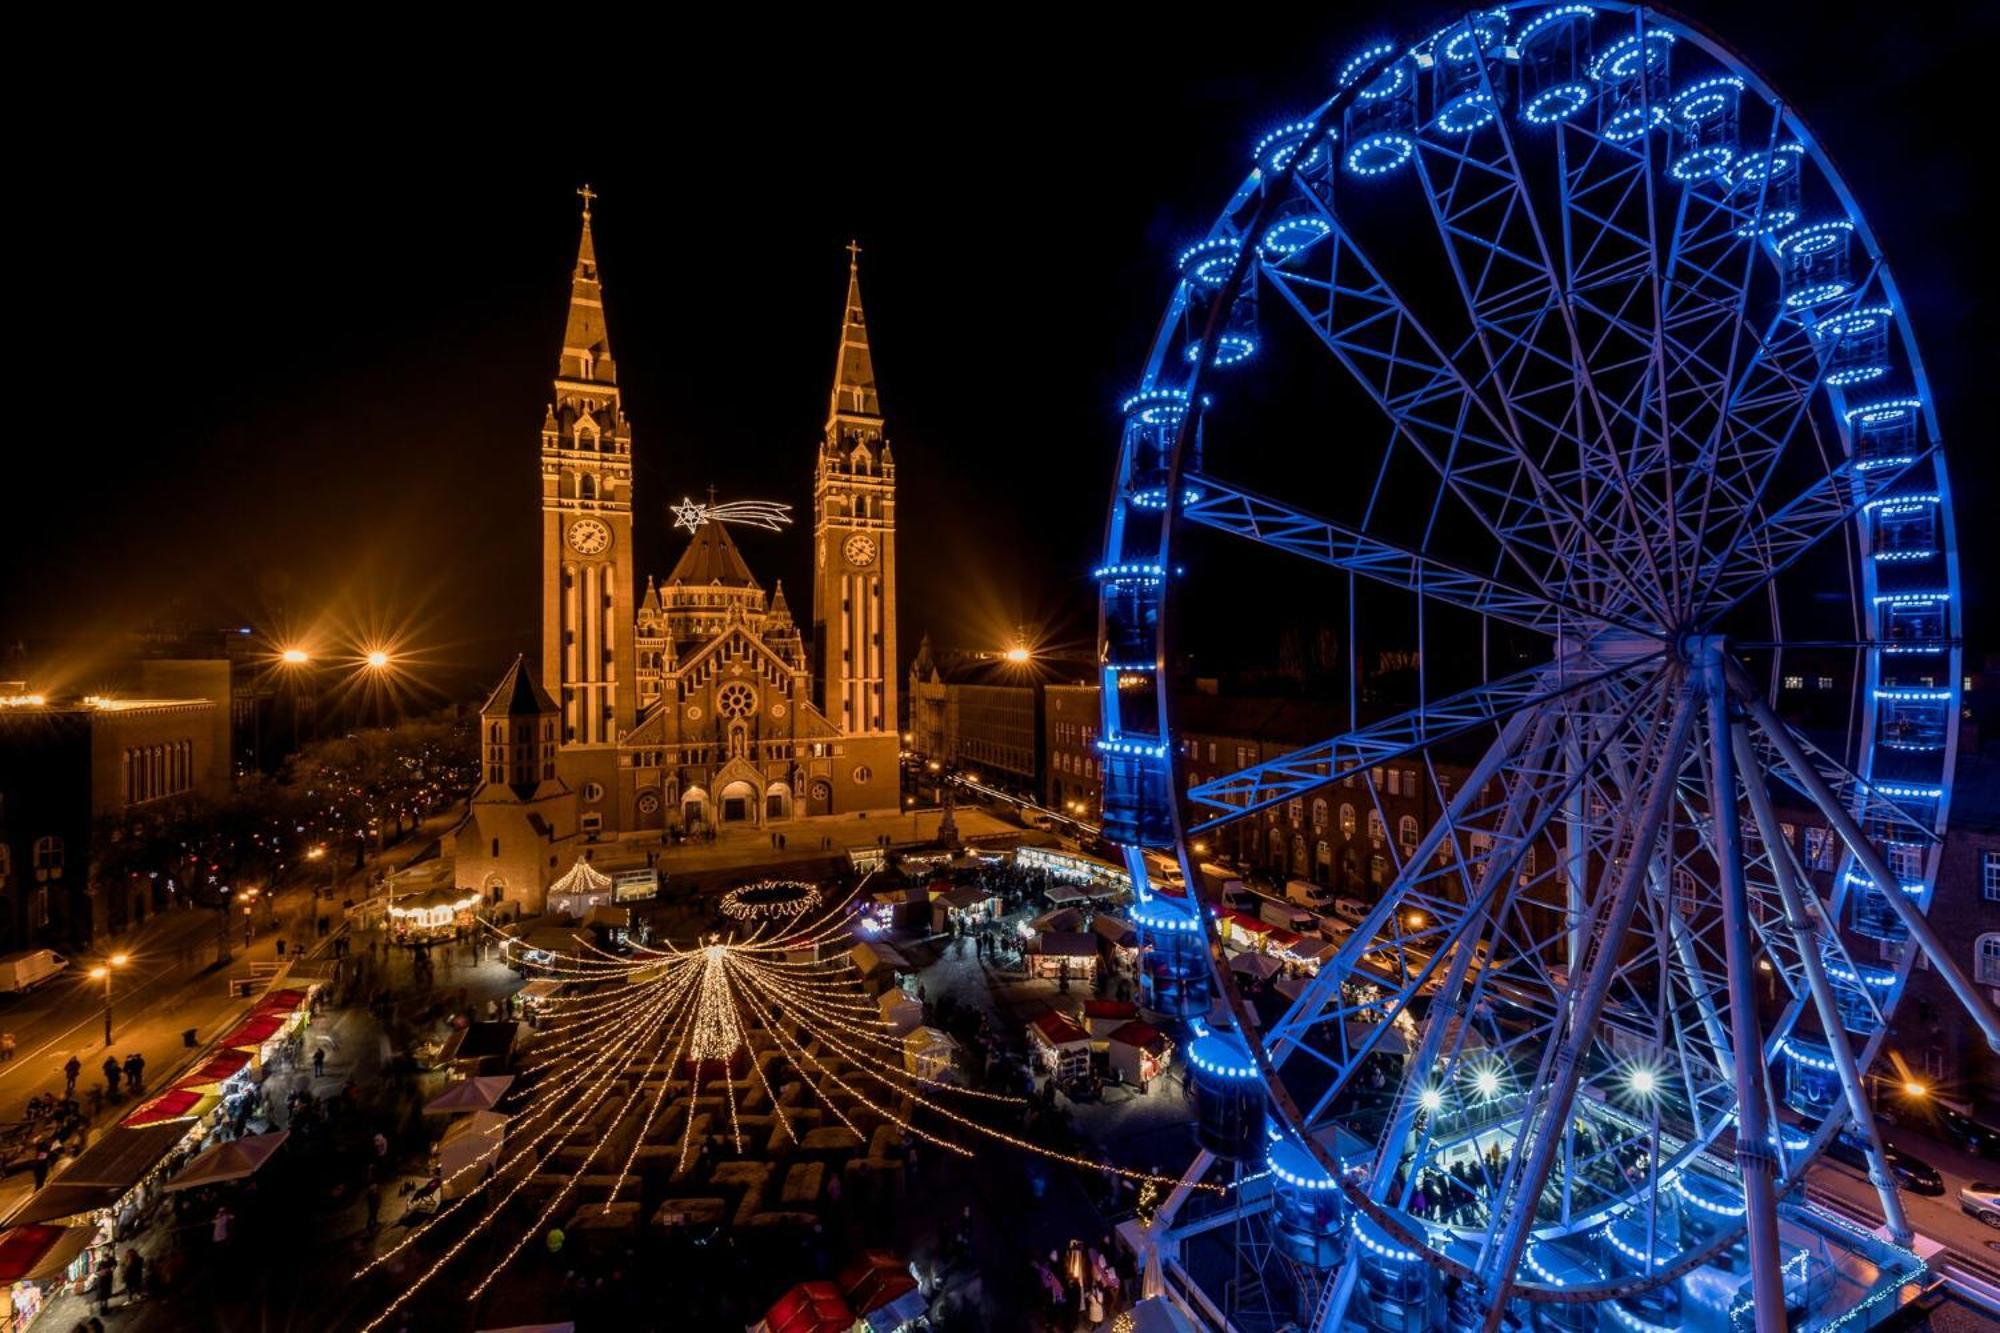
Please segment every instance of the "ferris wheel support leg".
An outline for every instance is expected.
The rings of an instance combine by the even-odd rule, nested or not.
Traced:
[[[1773,869],[1787,919],[1827,1042],[1838,1070],[1852,1120],[1864,1140],[1869,1176],[1882,1204],[1885,1225],[1896,1244],[1908,1246],[1914,1238],[1892,1174],[1887,1167],[1881,1137],[1869,1109],[1847,1031],[1825,970],[1820,941],[1821,915],[1815,910],[1809,910],[1766,788],[1758,770],[1746,727],[1739,720],[1731,729],[1732,746],[1761,839],[1772,852]]]
[[[1698,668],[1707,706],[1710,752],[1709,807],[1713,852],[1720,870],[1732,1045],[1736,1074],[1736,1158],[1743,1181],[1750,1276],[1758,1333],[1787,1328],[1784,1276],[1777,1224],[1775,1178],[1779,1164],[1772,1146],[1767,1109],[1765,1054],[1756,1004],[1752,930],[1742,844],[1742,822],[1738,810],[1736,762],[1730,739],[1735,725],[1723,665],[1724,649],[1717,639],[1699,646]]]
[[[1900,879],[1817,770],[1741,668],[1732,663],[1728,666],[1730,685],[1814,803],[1836,831],[1867,875],[1881,888],[1885,900],[1983,1034],[1993,1050],[2000,1051],[2000,1017],[1967,976],[1922,913],[1900,889]]]
[[[1614,975],[1621,967],[1619,954],[1642,892],[1652,848],[1657,844],[1673,801],[1694,718],[1696,700],[1688,689],[1678,689],[1678,703],[1656,765],[1644,765],[1640,771],[1657,773],[1647,797],[1603,923],[1593,934],[1590,961],[1567,1018],[1567,1031],[1548,1080],[1540,1123],[1559,1126],[1567,1121]],[[1480,1260],[1492,1298],[1484,1333],[1498,1333],[1506,1312],[1508,1286],[1519,1267],[1536,1218],[1536,1206],[1560,1150],[1571,1136],[1556,1130],[1541,1130],[1523,1115],[1520,1135],[1533,1144],[1512,1196],[1512,1213],[1496,1222],[1496,1240]]]

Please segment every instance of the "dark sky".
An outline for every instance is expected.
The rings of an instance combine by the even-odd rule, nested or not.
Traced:
[[[1114,442],[1114,403],[1134,376],[1181,243],[1199,234],[1243,172],[1248,143],[1319,96],[1336,61],[1377,29],[1358,7],[1285,22],[1245,10],[1246,38],[1204,37],[1125,11],[1098,31],[1077,28],[1073,9],[965,11],[929,22],[753,17],[731,32],[649,35],[589,31],[575,15],[549,32],[353,33],[288,38],[283,59],[245,60],[232,40],[185,31],[72,69],[75,115],[43,116],[17,174],[16,217],[45,242],[23,248],[16,323],[29,331],[12,456],[0,636],[34,638],[130,622],[176,599],[249,621],[402,630],[437,663],[488,675],[536,626],[535,448],[561,331],[581,180],[593,183],[612,339],[636,432],[644,564],[663,573],[673,560],[662,506],[701,488],[803,504],[832,365],[847,236],[859,235],[880,380],[901,471],[903,632],[974,644],[1027,621],[1078,644],[1092,632],[1085,572],[1097,549]],[[1978,208],[1995,162],[1982,132],[1953,115],[1989,82],[1995,23],[1933,6],[1898,27],[1893,9],[1787,4],[1693,6],[1794,99],[1833,151],[1897,269],[1932,372],[1952,453],[1967,577],[1993,569],[1995,468],[1987,423],[1996,355],[1989,220]],[[741,542],[755,569],[804,588],[806,539],[749,534]]]

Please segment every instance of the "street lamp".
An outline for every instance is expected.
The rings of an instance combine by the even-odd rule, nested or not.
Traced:
[[[104,1041],[107,1048],[113,1044],[113,993],[112,984],[115,971],[126,966],[130,960],[129,955],[122,952],[111,955],[104,963],[92,968],[88,975],[93,979],[101,979],[104,984]]]
[[[305,649],[297,647],[291,647],[283,650],[280,655],[282,662],[288,665],[304,665],[309,663],[311,659],[310,655]]]
[[[392,662],[390,656],[386,651],[379,649],[368,651],[365,658],[365,663],[370,670],[380,671],[388,668]]]

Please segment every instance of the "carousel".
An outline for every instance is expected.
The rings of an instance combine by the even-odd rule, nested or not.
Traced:
[[[443,887],[420,892],[391,902],[386,909],[391,940],[399,944],[413,945],[440,942],[458,937],[473,928],[476,911],[483,901],[481,895],[472,890]]]

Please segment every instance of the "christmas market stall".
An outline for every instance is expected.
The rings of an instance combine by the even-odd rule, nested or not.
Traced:
[[[394,899],[387,905],[386,914],[391,937],[395,943],[413,945],[441,942],[458,938],[473,928],[475,913],[484,900],[476,891],[447,887],[439,887]]]
[[[432,1168],[442,1182],[443,1198],[448,1201],[477,1189],[496,1166],[504,1146],[510,1116],[485,1108],[454,1116],[433,1148]],[[437,1098],[425,1110],[435,1110]]]
[[[1111,1033],[1108,1042],[1108,1066],[1112,1074],[1123,1082],[1144,1088],[1171,1065],[1173,1043],[1163,1033],[1146,1023],[1136,1020],[1124,1024]]]
[[[998,919],[1002,913],[1001,899],[986,888],[972,885],[946,887],[940,892],[934,882],[931,901],[933,910],[932,931],[945,934],[955,927],[961,930]]]
[[[761,1321],[751,1327],[751,1333],[850,1333],[855,1321],[855,1315],[834,1283],[826,1280],[797,1284],[771,1306]]]
[[[1027,1029],[1031,1057],[1037,1066],[1063,1080],[1087,1077],[1090,1071],[1091,1041],[1088,1032],[1072,1018],[1058,1011],[1050,1010],[1038,1015],[1029,1022]]]
[[[72,1265],[89,1248],[96,1233],[92,1226],[33,1225],[14,1226],[0,1233],[0,1285],[5,1287],[8,1297],[4,1309],[0,1309],[0,1333],[20,1333],[34,1321],[53,1292],[63,1284]]]
[[[955,1062],[959,1047],[958,1042],[947,1033],[932,1027],[918,1026],[904,1036],[904,1068],[921,1079],[934,1082],[956,1080]]]
[[[1098,955],[1095,936],[1085,933],[1054,931],[1043,931],[1027,944],[1025,957],[1030,975],[1045,979],[1090,981],[1095,977]]]
[[[1138,1018],[1138,1005],[1129,1001],[1093,998],[1085,1000],[1082,1007],[1083,1023],[1094,1042],[1101,1045],[1118,1028]]]
[[[860,1319],[855,1328],[871,1333],[899,1333],[927,1314],[927,1305],[908,1266],[891,1253],[880,1250],[869,1250],[839,1271],[836,1281],[847,1303]]]
[[[1137,930],[1130,922],[1108,913],[1100,912],[1094,916],[1091,924],[1092,932],[1098,936],[1114,967],[1121,972],[1127,972],[1136,967],[1140,944]]]
[[[612,877],[595,869],[586,859],[579,857],[567,872],[550,885],[546,897],[546,910],[549,915],[579,921],[594,907],[610,905],[614,901]]]
[[[879,997],[878,1004],[882,1023],[893,1035],[902,1036],[923,1023],[924,1005],[913,996],[899,987],[892,987]]]

